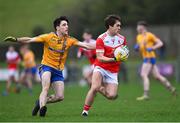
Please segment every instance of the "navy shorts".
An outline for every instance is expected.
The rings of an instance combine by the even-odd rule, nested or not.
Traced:
[[[51,72],[51,76],[50,81],[52,83],[56,81],[64,81],[64,79],[63,74],[61,70],[58,70],[49,66],[43,65],[42,64],[39,68],[40,79],[41,77],[42,79],[42,74],[47,71]]]
[[[33,68],[27,68],[25,69],[25,73],[29,73],[33,75],[35,75],[37,71],[37,68],[35,67],[31,67]]]
[[[144,58],[143,63],[151,63],[152,65],[156,64],[156,58]]]

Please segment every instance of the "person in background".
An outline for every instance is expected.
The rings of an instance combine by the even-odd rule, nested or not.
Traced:
[[[149,75],[152,71],[153,77],[160,81],[167,89],[168,90],[174,95],[176,95],[176,88],[172,86],[170,82],[163,76],[160,73],[156,64],[156,57],[155,50],[156,50],[163,46],[163,44],[161,40],[152,33],[147,30],[147,23],[144,21],[139,21],[137,24],[137,30],[138,34],[136,39],[137,41],[135,46],[134,47],[135,50],[140,52],[143,58],[143,62],[141,70],[141,77],[143,81],[143,86],[144,92],[142,96],[138,97],[137,98],[138,101],[144,100],[148,100],[149,98],[149,92],[150,86]]]
[[[21,83],[26,85],[30,94],[32,94],[32,80],[36,80],[36,75],[37,69],[36,67],[35,56],[33,52],[33,51],[30,50],[28,45],[26,44],[22,46],[21,46],[20,50],[22,57],[22,65],[24,68],[24,72],[23,70],[20,77],[20,81],[19,79],[20,83]]]
[[[16,52],[14,47],[13,46],[9,46],[8,51],[6,53],[6,60],[8,68],[7,67],[8,71],[8,79],[6,83],[6,90],[2,93],[4,96],[8,95],[11,90],[11,87],[10,89],[12,82],[15,82],[16,84],[16,88],[12,91],[19,92],[19,84],[17,80],[16,76],[18,73],[18,65],[20,62],[20,57],[18,53],[19,52]]]
[[[79,58],[83,56],[81,55],[85,55],[87,58],[89,62],[89,65],[84,66],[83,69],[83,77],[86,82],[90,85],[91,85],[92,77],[93,70],[94,66],[94,64],[96,57],[96,50],[94,49],[95,50],[90,50],[83,48],[80,47],[78,51],[77,56]],[[84,41],[82,42],[90,43],[94,45],[96,44],[96,40],[92,39],[92,34],[89,29],[86,29],[83,33],[82,38],[83,36]],[[82,80],[79,82],[83,82],[83,78]]]

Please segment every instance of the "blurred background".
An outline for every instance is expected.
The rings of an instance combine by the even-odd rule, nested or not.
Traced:
[[[156,51],[158,59],[157,62],[161,75],[162,74],[168,78],[176,88],[180,90],[180,9],[180,0],[0,0],[0,95],[0,121],[51,121],[106,121],[176,121],[180,121],[179,112],[180,114],[179,99],[174,100],[170,97],[170,93],[153,78],[151,80],[151,90],[152,100],[142,103],[137,102],[135,98],[141,94],[143,90],[141,79],[139,75],[142,62],[140,54],[134,51],[133,47],[136,41],[136,27],[137,21],[142,20],[147,21],[149,25],[148,29],[163,41],[164,46]],[[30,113],[34,104],[34,102],[38,97],[41,90],[41,83],[37,83],[33,82],[33,88],[29,96],[27,89],[23,89],[20,94],[16,94],[17,91],[12,90],[9,95],[3,93],[6,88],[6,84],[8,77],[6,54],[10,45],[13,45],[19,54],[21,45],[17,43],[4,43],[2,40],[7,36],[11,35],[17,37],[26,36],[33,37],[45,33],[53,32],[53,20],[57,17],[64,15],[68,17],[70,21],[69,27],[71,36],[83,41],[82,36],[84,29],[90,29],[94,39],[105,31],[104,18],[109,14],[118,14],[122,20],[122,25],[121,34],[127,38],[128,46],[130,50],[130,55],[127,62],[122,63],[120,72],[118,76],[121,87],[118,92],[119,96],[118,100],[110,102],[101,96],[97,96],[96,102],[93,106],[92,115],[86,119],[79,117],[80,113],[88,88],[87,84],[83,81],[82,82],[83,74],[82,76],[83,67],[89,64],[89,63],[86,57],[77,58],[78,47],[73,47],[70,49],[68,58],[66,64],[66,68],[64,72],[66,88],[65,97],[66,98],[63,102],[52,105],[47,105],[50,107],[57,106],[49,109],[47,119],[32,118]],[[41,64],[43,49],[43,45],[39,43],[33,44],[30,44],[30,49],[34,52],[37,65]],[[14,84],[11,89],[16,89]],[[19,70],[24,69],[19,66]],[[79,85],[84,87],[80,89]]]
[[[164,42],[164,46],[157,51],[158,57],[158,63],[160,68],[160,72],[175,82],[180,82],[180,52],[180,34],[180,10],[179,12],[180,0],[166,1],[161,0],[91,0],[30,0],[32,1],[24,0],[0,0],[0,38],[1,40],[5,37],[10,35],[18,37],[23,36],[36,36],[43,33],[48,33],[53,31],[52,23],[55,18],[59,16],[64,15],[68,16],[70,20],[70,35],[75,37],[81,41],[82,39],[82,34],[84,29],[88,28],[92,31],[94,40],[99,35],[105,31],[104,24],[104,18],[109,14],[117,14],[121,16],[122,22],[122,27],[121,34],[126,36],[130,50],[130,56],[128,61],[122,65],[123,69],[121,73],[120,81],[136,82],[140,80],[138,76],[138,70],[141,63],[141,59],[140,55],[133,50],[133,46],[136,40],[136,25],[137,21],[142,20],[146,20],[149,24],[149,30],[155,34]],[[74,80],[72,81],[78,82],[82,76],[81,71],[82,66],[89,63],[86,58],[77,59],[77,47],[71,48],[66,66],[67,67],[68,81]],[[7,50],[10,43],[5,43],[0,42],[0,71],[7,67],[5,60],[5,53]],[[30,47],[35,53],[37,63],[40,64],[40,62],[43,50],[42,44],[31,44]],[[12,44],[15,45],[17,52],[20,45],[16,43]],[[123,79],[124,75],[126,77]]]

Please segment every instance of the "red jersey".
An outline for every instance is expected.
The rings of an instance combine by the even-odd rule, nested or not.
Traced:
[[[91,65],[93,65],[96,59],[96,50],[90,50],[83,48],[79,48],[78,53],[78,54],[81,53],[79,54],[84,54],[88,59]],[[85,41],[83,42],[95,44],[96,42],[97,41],[92,39],[89,41]]]
[[[8,65],[8,69],[17,69],[18,60],[20,59],[20,58],[17,52],[16,51],[10,52],[9,50],[6,54],[6,58]]]
[[[111,36],[106,32],[102,34],[97,38],[96,43],[96,52],[103,52],[105,57],[113,58],[114,56],[114,49],[122,45],[126,45],[126,38],[123,36],[119,34],[114,36]],[[113,73],[117,73],[119,71],[120,63],[121,62],[102,62],[97,59],[96,58],[95,65],[96,66],[98,66]]]

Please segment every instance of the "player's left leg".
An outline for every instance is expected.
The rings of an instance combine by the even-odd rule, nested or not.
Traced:
[[[99,72],[101,71],[93,71],[92,82],[91,87],[88,92],[86,96],[85,102],[82,114],[82,116],[88,116],[88,112],[90,108],[94,101],[94,99],[96,95],[96,94],[99,90],[101,86],[103,77],[102,73]]]
[[[13,69],[9,69],[8,72],[8,78],[6,82],[6,89],[7,90],[3,91],[2,95],[5,96],[7,96],[11,90],[11,85],[13,81],[15,74],[15,70]]]
[[[141,77],[143,81],[143,86],[144,92],[143,96],[137,97],[136,100],[141,101],[141,100],[145,100],[149,99],[149,91],[150,85],[149,76],[148,78],[150,71],[151,73],[152,65],[152,64],[148,62],[147,63],[143,63],[141,70]]]
[[[49,71],[44,71],[43,73],[43,70],[41,74],[42,90],[40,94],[39,98],[40,99],[36,101],[35,107],[34,107],[32,112],[32,116],[36,116],[39,110],[40,110],[40,116],[45,116],[47,109],[46,105],[47,101],[47,97],[50,86],[51,76],[51,72]]]
[[[64,98],[64,82],[62,81],[55,81],[57,82],[53,82],[51,85],[53,89],[55,92],[55,94],[53,94],[47,97],[47,103],[55,103],[63,100]]]
[[[157,67],[157,65],[153,65],[152,72],[153,75],[155,79],[159,80],[173,95],[176,95],[176,91],[175,87],[173,87],[169,81],[162,75],[160,73]]]
[[[118,84],[114,83],[104,83],[104,86],[101,87],[99,91],[100,93],[108,99],[110,100],[114,100],[117,99],[118,95],[117,92],[118,94]]]

